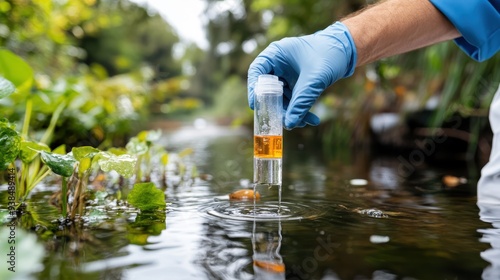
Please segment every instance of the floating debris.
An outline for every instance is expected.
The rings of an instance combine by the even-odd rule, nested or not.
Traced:
[[[370,242],[376,244],[386,243],[389,242],[390,238],[387,236],[375,235],[371,235],[370,238]]]
[[[463,184],[467,183],[467,179],[463,177],[458,177],[450,175],[445,175],[442,179],[443,184],[448,187],[455,187],[461,184]]]
[[[375,218],[388,218],[388,215],[382,211],[377,209],[357,209],[354,211],[360,214]]]
[[[253,200],[254,198],[254,191],[252,190],[242,189],[244,190],[239,190],[229,194],[229,198],[232,200]],[[259,192],[256,192],[255,195],[255,199],[258,200],[260,199],[260,195]]]
[[[352,179],[348,182],[352,185],[355,186],[363,186],[368,184],[368,181],[364,179]]]

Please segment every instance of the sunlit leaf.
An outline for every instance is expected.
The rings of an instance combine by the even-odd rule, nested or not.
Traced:
[[[129,178],[134,174],[136,162],[137,162],[137,158],[131,155],[127,154],[117,156],[107,152],[101,152],[95,156],[98,157],[98,163],[101,169],[106,172],[113,170],[115,171],[124,177]]]
[[[0,49],[0,75],[1,75],[12,83],[16,87],[19,92],[28,92],[31,88],[33,80],[33,71],[31,67],[20,57],[8,50],[4,49]]]
[[[66,154],[66,146],[63,144],[59,146],[52,151],[52,153],[57,154],[63,155]]]
[[[8,80],[1,76],[0,77],[0,99],[8,96],[15,92],[15,86]]]
[[[149,131],[142,131],[138,133],[136,137],[137,137],[137,139],[141,142],[145,142],[147,138]]]
[[[92,165],[92,159],[89,157],[85,157],[80,160],[79,161],[78,171],[80,178],[83,174],[83,173],[90,169]]]
[[[19,155],[21,160],[25,163],[29,163],[34,160],[38,153],[38,152],[43,151],[50,152],[50,148],[45,144],[31,141],[22,141],[20,145],[20,153]]]
[[[41,152],[41,156],[42,160],[54,173],[64,177],[70,177],[73,173],[74,166],[76,162],[77,162],[73,156],[69,155],[63,155],[42,151]]]
[[[137,137],[132,137],[128,143],[127,142],[126,148],[129,152],[130,153],[136,155],[141,155],[147,152],[148,151],[148,147],[147,143],[144,142],[139,140]]]
[[[158,209],[162,209],[166,208],[166,204],[164,194],[160,189],[156,188],[155,184],[151,183],[136,183],[128,195],[127,199],[130,205],[143,211],[153,211]]]
[[[167,165],[168,164],[168,160],[169,158],[168,153],[164,153],[163,155],[162,153],[161,160],[161,161],[163,165]]]
[[[127,154],[127,150],[123,148],[117,148],[114,147],[110,148],[106,151],[108,152],[115,155],[120,155]]]
[[[79,147],[76,147],[72,148],[72,152],[75,159],[79,161],[84,158],[91,158],[95,156],[96,154],[100,152],[100,150],[96,148],[89,146],[83,146]]]
[[[17,132],[5,124],[4,126],[0,125],[0,170],[6,169],[9,165],[11,163],[16,159],[18,155],[20,150],[21,138]]]

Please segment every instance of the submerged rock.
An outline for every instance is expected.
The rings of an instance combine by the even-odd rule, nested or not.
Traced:
[[[253,190],[243,189],[244,190],[239,190],[229,194],[229,199],[232,200],[253,200],[254,198],[254,192]],[[260,199],[260,195],[259,192],[256,192],[255,195],[255,199],[258,200]]]

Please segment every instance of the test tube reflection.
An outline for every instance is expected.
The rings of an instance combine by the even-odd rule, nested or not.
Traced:
[[[271,230],[257,232],[257,224],[254,220],[252,237],[253,253],[253,257],[254,279],[274,279],[278,280],[285,279],[285,265],[279,251],[280,251],[282,239],[281,228],[281,221],[279,221],[277,231]]]

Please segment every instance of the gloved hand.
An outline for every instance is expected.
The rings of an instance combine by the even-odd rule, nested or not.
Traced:
[[[265,50],[261,52],[251,64],[248,71],[248,98],[250,109],[254,110],[254,87],[259,75],[264,74],[272,74],[278,76],[284,83],[284,122],[284,127],[290,130],[296,127],[303,127],[307,124],[312,125],[318,125],[320,121],[318,117],[309,111],[314,103],[323,91],[339,79],[352,75],[356,64],[357,55],[354,42],[346,26],[340,22],[336,22],[325,29],[310,35],[299,37],[285,38],[279,41],[271,43]]]

